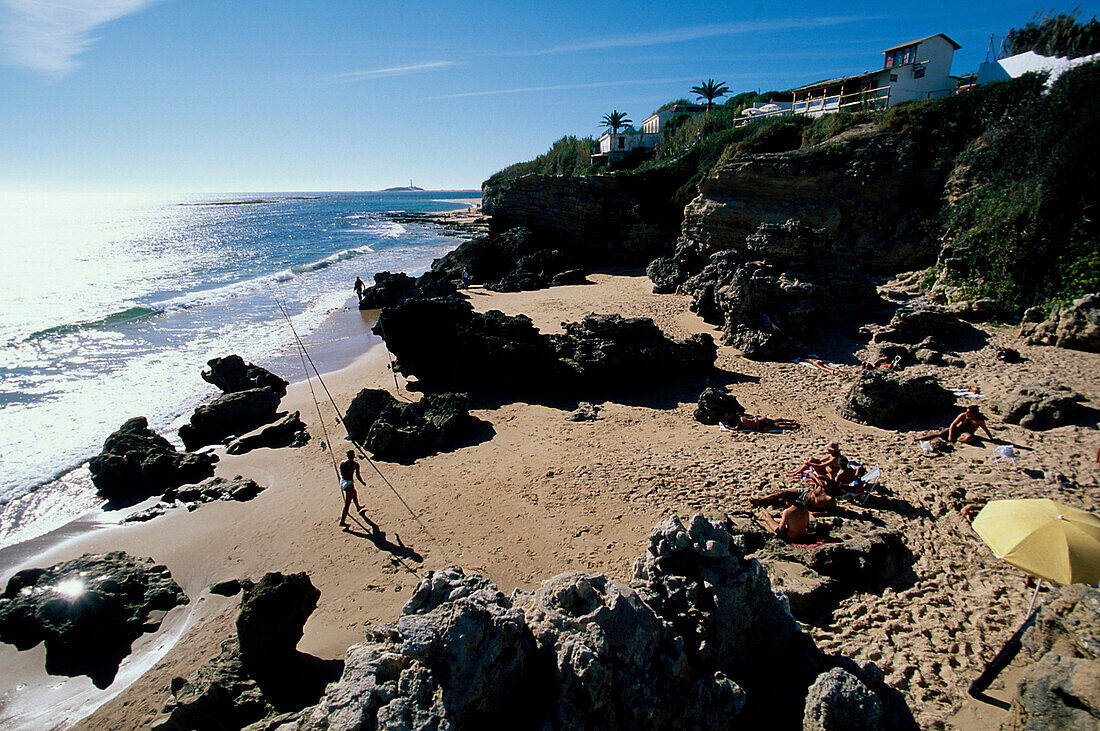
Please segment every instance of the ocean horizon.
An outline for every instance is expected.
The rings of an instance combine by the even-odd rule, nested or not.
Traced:
[[[336,312],[356,307],[352,285],[357,275],[369,284],[379,270],[418,274],[461,241],[432,225],[396,222],[384,215],[391,212],[435,212],[465,208],[481,191],[457,191],[233,193],[152,200],[36,194],[4,208],[0,246],[9,274],[0,305],[0,547],[42,534],[99,504],[83,464],[100,450],[104,439],[130,416],[147,416],[151,428],[178,444],[175,432],[197,405],[217,392],[198,375],[208,359],[235,353],[296,382],[304,375],[290,368],[294,337],[281,310],[286,308],[299,334],[308,340]]]

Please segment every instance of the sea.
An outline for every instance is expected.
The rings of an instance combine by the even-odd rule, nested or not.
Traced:
[[[466,208],[481,191],[454,191],[279,193],[214,195],[169,199],[83,194],[0,195],[0,455],[0,548],[47,533],[99,505],[85,463],[101,450],[104,439],[131,416],[146,416],[152,429],[178,444],[175,432],[198,404],[218,393],[199,376],[208,359],[233,353],[275,371],[291,382],[305,379],[283,307],[299,335],[308,342],[322,332],[330,339],[342,332],[332,319],[359,315],[352,286],[357,275],[369,285],[378,270],[419,274],[463,240],[429,223],[401,223],[386,217],[387,212],[434,212]],[[321,370],[347,365],[329,361]]]

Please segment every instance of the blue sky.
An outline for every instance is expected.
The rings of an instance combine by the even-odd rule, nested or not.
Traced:
[[[438,0],[399,3],[161,0],[0,0],[0,190],[111,191],[166,193],[302,190],[366,190],[414,182],[426,188],[470,188],[508,163],[533,158],[563,134],[599,135],[598,119],[612,109],[625,110],[635,122],[707,77],[722,80],[733,90],[783,88],[881,67],[883,48],[943,31],[964,47],[955,54],[954,73],[976,71],[992,35],[1025,23],[1046,4],[1014,1],[916,4],[789,2],[462,2]],[[1079,4],[1086,19],[1097,13],[1096,2]]]

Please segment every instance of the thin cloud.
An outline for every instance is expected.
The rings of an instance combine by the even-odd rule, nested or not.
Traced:
[[[680,83],[688,81],[699,81],[697,76],[690,77],[664,78],[621,81],[614,81],[523,87],[516,88],[474,91],[443,95],[428,98],[434,100],[489,96],[547,91],[568,90],[620,86],[643,85],[650,85],[666,83]]]
[[[337,75],[332,79],[336,83],[345,83],[377,78],[406,75],[441,69],[456,65],[454,61],[437,61],[403,66],[346,72]]]
[[[834,26],[867,19],[850,16],[798,19],[781,19],[765,21],[751,21],[695,26],[627,35],[612,36],[542,49],[499,52],[504,56],[535,56],[584,51],[669,44],[720,36]]]
[[[0,47],[8,64],[59,76],[63,75],[78,67],[77,57],[99,39],[91,35],[94,29],[112,20],[139,11],[157,0],[53,0],[46,2],[39,0],[0,0]]]

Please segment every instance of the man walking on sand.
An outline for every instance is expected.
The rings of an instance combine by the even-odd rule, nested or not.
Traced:
[[[365,292],[366,286],[362,279],[357,276],[354,284],[354,288],[356,293],[359,300],[362,301]]]
[[[355,460],[354,450],[348,450],[346,454],[347,460],[339,464],[340,485],[344,498],[344,504],[340,522],[340,527],[349,528],[346,520],[351,504],[355,503],[357,511],[362,512],[364,508],[359,503],[353,480],[357,478],[361,484],[365,485],[360,473],[359,465]]]

